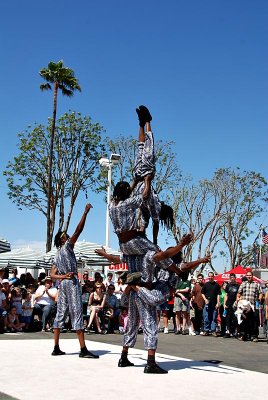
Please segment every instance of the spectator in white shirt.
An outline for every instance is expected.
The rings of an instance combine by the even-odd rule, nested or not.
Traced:
[[[42,318],[42,331],[47,331],[47,324],[50,318],[55,315],[56,309],[56,303],[57,289],[53,285],[52,279],[50,277],[46,277],[43,284],[39,286],[34,295],[34,301],[35,299],[32,315],[32,321],[33,323],[34,316],[37,315]]]
[[[114,285],[113,277],[113,273],[112,272],[108,272],[107,277],[103,283],[104,283],[106,291],[107,291],[108,286],[110,285]]]

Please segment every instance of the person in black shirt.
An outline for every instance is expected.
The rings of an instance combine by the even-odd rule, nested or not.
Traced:
[[[219,305],[219,296],[221,292],[221,288],[219,284],[214,280],[214,273],[209,271],[208,277],[209,281],[205,283],[201,290],[202,296],[205,302],[203,311],[204,325],[204,331],[203,335],[208,336],[210,330],[213,336],[217,337],[216,328],[216,323],[217,313]]]
[[[227,312],[226,319],[227,331],[224,337],[227,338],[232,337],[230,336],[235,336],[235,333],[237,325],[237,320],[234,312],[233,305],[236,300],[238,290],[240,285],[236,282],[236,276],[233,272],[230,275],[230,281],[227,286],[226,291],[226,295],[225,299],[224,308]]]

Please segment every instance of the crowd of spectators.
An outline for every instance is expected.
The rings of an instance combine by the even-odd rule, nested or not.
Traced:
[[[196,278],[190,279],[188,273],[180,275],[174,289],[165,303],[158,307],[159,323],[159,330],[167,334],[173,332],[177,335],[198,335],[229,338],[235,337],[243,341],[247,340],[258,341],[259,327],[263,325],[263,333],[267,338],[268,304],[268,280],[263,288],[258,283],[254,282],[252,272],[248,271],[240,284],[236,282],[236,276],[232,273],[228,282],[224,282],[220,286],[214,279],[214,272],[209,272],[206,282],[202,274],[198,274]],[[30,331],[53,331],[53,320],[56,314],[58,289],[52,279],[44,273],[40,273],[38,279],[34,279],[31,273],[21,274],[18,279],[16,268],[9,274],[2,270],[0,277],[0,333]],[[81,281],[82,291],[83,312],[85,331],[89,334],[94,332],[100,334],[124,333],[127,324],[128,310],[119,303],[126,286],[123,274],[114,280],[113,273],[108,273],[105,280],[98,271],[94,276],[94,280],[90,279],[88,271],[84,271]],[[242,299],[248,302],[251,307],[240,310],[238,302]],[[67,315],[66,319],[65,330],[71,330],[70,322]],[[237,315],[240,311],[241,323],[238,323]]]
[[[17,270],[13,269],[10,275],[7,268],[6,270],[1,270],[0,277],[0,333],[10,333],[26,331],[41,331],[45,332],[49,331],[53,331],[53,322],[57,309],[57,301],[58,293],[57,282],[53,282],[52,279],[43,272],[39,274],[38,279],[34,279],[31,273],[22,274],[18,277]],[[113,273],[108,273],[105,281],[99,271],[94,274],[94,280],[90,280],[88,272],[85,271],[81,280],[83,308],[83,313],[85,329],[88,333],[93,332],[102,334],[118,332],[124,332],[126,326],[127,316],[127,309],[120,306],[120,299],[126,285],[120,276],[115,283],[113,280]],[[66,322],[64,330],[71,330],[70,321],[67,314]]]
[[[231,273],[229,281],[225,281],[220,286],[214,279],[214,273],[210,271],[205,281],[203,274],[198,274],[196,278],[189,280],[187,276],[182,275],[178,280],[173,293],[168,302],[169,306],[168,313],[169,318],[173,320],[173,330],[176,335],[180,334],[185,335],[189,334],[194,336],[198,335],[229,338],[233,337],[243,341],[250,340],[258,343],[259,329],[261,325],[263,328],[263,334],[267,339],[268,301],[268,280],[265,284],[265,287],[261,287],[260,284],[254,281],[252,272],[248,271],[242,279],[242,284],[237,283],[235,274]],[[169,333],[168,326],[165,320],[167,310],[163,313],[164,333]]]

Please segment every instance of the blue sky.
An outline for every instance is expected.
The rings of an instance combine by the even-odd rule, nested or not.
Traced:
[[[1,88],[0,107],[1,149],[0,166],[1,172],[16,153],[17,134],[34,122],[46,122],[52,111],[52,92],[40,93],[39,86],[41,82],[38,71],[52,61],[63,59],[66,66],[73,68],[82,88],[82,93],[77,93],[73,99],[59,98],[58,115],[70,109],[89,115],[104,126],[109,136],[136,134],[137,128],[135,109],[138,104],[148,104],[154,117],[153,124],[155,136],[165,140],[174,140],[179,163],[184,173],[192,175],[194,179],[211,177],[216,168],[231,166],[259,172],[267,179],[268,77],[268,3],[264,0],[187,1],[173,0],[162,2],[147,0],[131,2],[106,0],[95,2],[88,0],[62,0],[42,2],[13,0],[1,3],[0,22],[1,44]],[[45,218],[33,211],[18,211],[8,198],[6,181],[0,174],[1,215],[0,236],[10,241],[13,248],[23,244],[39,243],[45,239]],[[81,238],[94,242],[105,243],[105,206],[102,195],[89,197],[94,207]],[[82,195],[75,209],[70,230],[75,228],[86,200]],[[117,239],[112,235],[111,244],[117,249]],[[267,225],[268,221],[265,217],[261,222]]]

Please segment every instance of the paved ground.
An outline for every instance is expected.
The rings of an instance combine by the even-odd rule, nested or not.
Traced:
[[[176,336],[171,333],[167,335],[159,334],[159,343],[157,361],[161,366],[169,371],[168,375],[157,376],[144,374],[143,370],[146,360],[146,352],[142,351],[143,346],[142,335],[139,335],[136,348],[130,350],[130,358],[135,364],[134,368],[118,369],[117,363],[121,350],[122,335],[98,335],[92,334],[86,337],[88,348],[97,352],[100,356],[99,360],[79,359],[78,354],[78,344],[75,334],[67,333],[61,335],[61,348],[67,352],[67,356],[55,357],[50,356],[53,346],[52,333],[41,333],[0,335],[0,346],[1,362],[0,387],[0,399],[10,399],[29,400],[44,397],[56,400],[75,400],[85,397],[85,391],[90,397],[97,396],[101,400],[107,397],[112,400],[127,396],[128,400],[143,399],[150,397],[156,399],[173,398],[175,393],[180,393],[189,400],[196,399],[198,390],[198,399],[202,400],[211,395],[211,390],[217,391],[217,400],[225,399],[230,396],[230,390],[237,400],[250,400],[254,397],[261,396],[265,399],[268,368],[267,355],[268,345],[263,339],[259,343],[243,342],[233,339],[229,339],[206,337]]]

